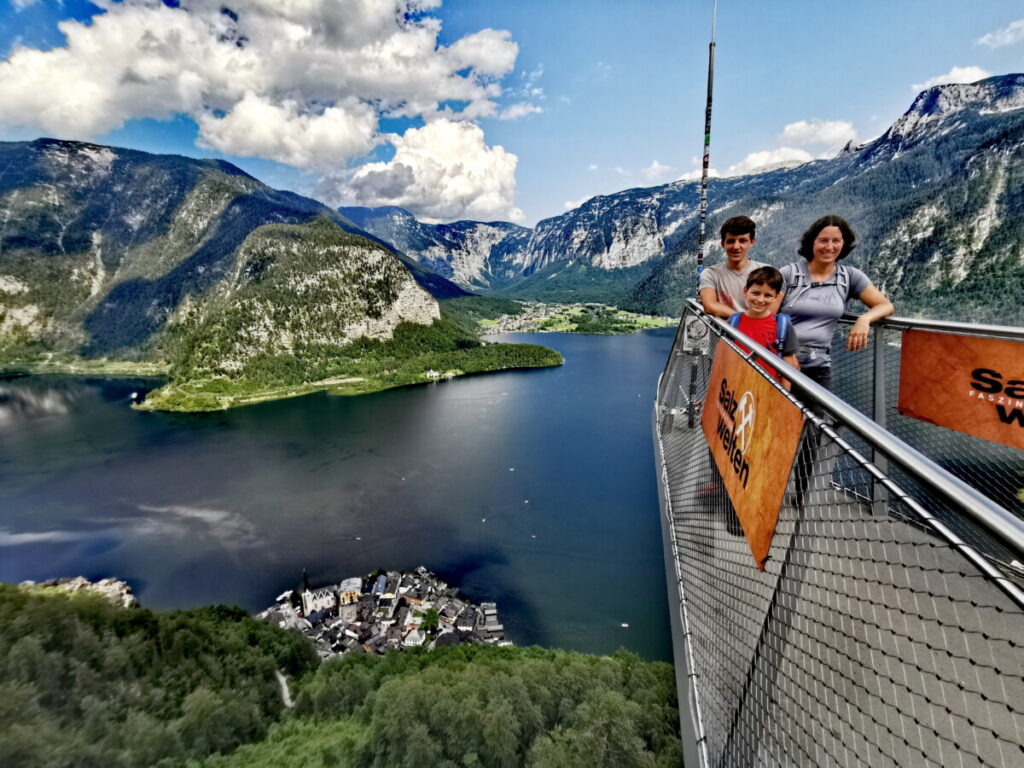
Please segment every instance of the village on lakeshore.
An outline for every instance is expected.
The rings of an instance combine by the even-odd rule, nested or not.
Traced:
[[[275,623],[280,627],[300,631],[314,641],[320,657],[327,658],[348,653],[384,653],[391,650],[422,647],[430,648],[469,644],[513,645],[504,637],[504,628],[499,622],[496,604],[484,602],[478,606],[459,597],[457,588],[451,587],[421,565],[413,571],[378,571],[368,575],[347,578],[337,583],[312,589],[305,574],[302,589],[287,591],[279,595],[274,605],[258,614],[257,618]]]
[[[520,314],[506,314],[494,319],[481,319],[480,324],[488,334],[523,332],[562,332],[592,334],[628,334],[651,328],[674,326],[678,324],[679,318],[660,317],[631,312],[597,302],[558,303],[534,301],[520,301],[521,310]]]

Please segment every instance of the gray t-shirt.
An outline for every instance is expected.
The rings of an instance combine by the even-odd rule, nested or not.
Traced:
[[[749,273],[756,269],[766,265],[748,258],[748,264],[742,273],[738,274],[729,269],[725,262],[706,268],[702,271],[699,283],[699,291],[709,287],[715,290],[717,300],[722,303],[739,311],[745,311],[747,307],[743,293]]]
[[[780,269],[783,279],[785,296],[781,310],[792,316],[793,328],[801,345],[797,356],[802,369],[831,365],[830,350],[836,324],[843,313],[848,299],[859,296],[872,282],[860,269],[839,264],[831,277],[824,282],[813,282],[808,274],[806,261],[788,264]]]

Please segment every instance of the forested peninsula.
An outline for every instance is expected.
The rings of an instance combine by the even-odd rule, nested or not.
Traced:
[[[394,652],[382,656],[352,655],[321,663],[307,637],[255,619],[241,609],[222,606],[163,612],[117,606],[95,594],[42,587],[0,586],[0,765],[23,768],[76,766],[190,768],[353,766],[528,766],[558,768],[577,766],[678,766],[681,761],[673,669],[666,663],[645,662],[625,650],[605,658],[549,649],[476,646]]]
[[[347,343],[313,343],[279,353],[261,352],[248,359],[241,371],[222,370],[237,332],[229,329],[208,337],[190,337],[170,370],[171,382],[149,394],[137,408],[168,411],[211,411],[322,391],[340,395],[361,395],[392,388],[428,383],[464,375],[506,370],[548,367],[564,364],[562,356],[552,349],[534,344],[496,344],[481,341],[479,320],[515,310],[513,302],[470,297],[440,301],[440,317],[428,325],[401,321],[388,339],[361,337]]]

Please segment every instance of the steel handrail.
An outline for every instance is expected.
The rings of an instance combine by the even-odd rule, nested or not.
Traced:
[[[1024,342],[1024,328],[1009,326],[964,323],[955,321],[945,321],[921,318],[899,317],[890,317],[872,322],[872,328],[902,330],[923,330],[944,333],[957,334],[990,338],[1006,339]],[[852,323],[858,318],[858,314],[846,312],[839,320],[844,323]]]
[[[796,386],[806,398],[824,409],[839,422],[853,430],[871,446],[899,464],[903,470],[937,491],[956,507],[983,527],[1018,557],[1024,557],[1024,520],[943,469],[926,456],[892,434],[835,395],[751,340],[719,318],[704,313],[701,304],[690,298],[687,303],[694,312],[717,331],[719,336],[725,336],[749,350],[748,356],[753,357]]]

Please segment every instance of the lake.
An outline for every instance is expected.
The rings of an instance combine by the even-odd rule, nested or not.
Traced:
[[[158,609],[232,602],[254,611],[269,605],[282,590],[300,585],[304,568],[314,586],[379,569],[410,569],[423,564],[476,601],[495,600],[508,637],[518,645],[537,644],[595,653],[626,647],[649,659],[670,660],[671,646],[650,421],[656,382],[670,350],[674,328],[626,336],[510,334],[495,339],[540,343],[558,350],[567,362],[560,368],[490,374],[357,397],[318,394],[212,414],[183,415],[132,411],[129,398],[156,385],[153,381],[47,376],[0,381],[0,580],[10,582],[76,575],[124,578],[145,606]]]

